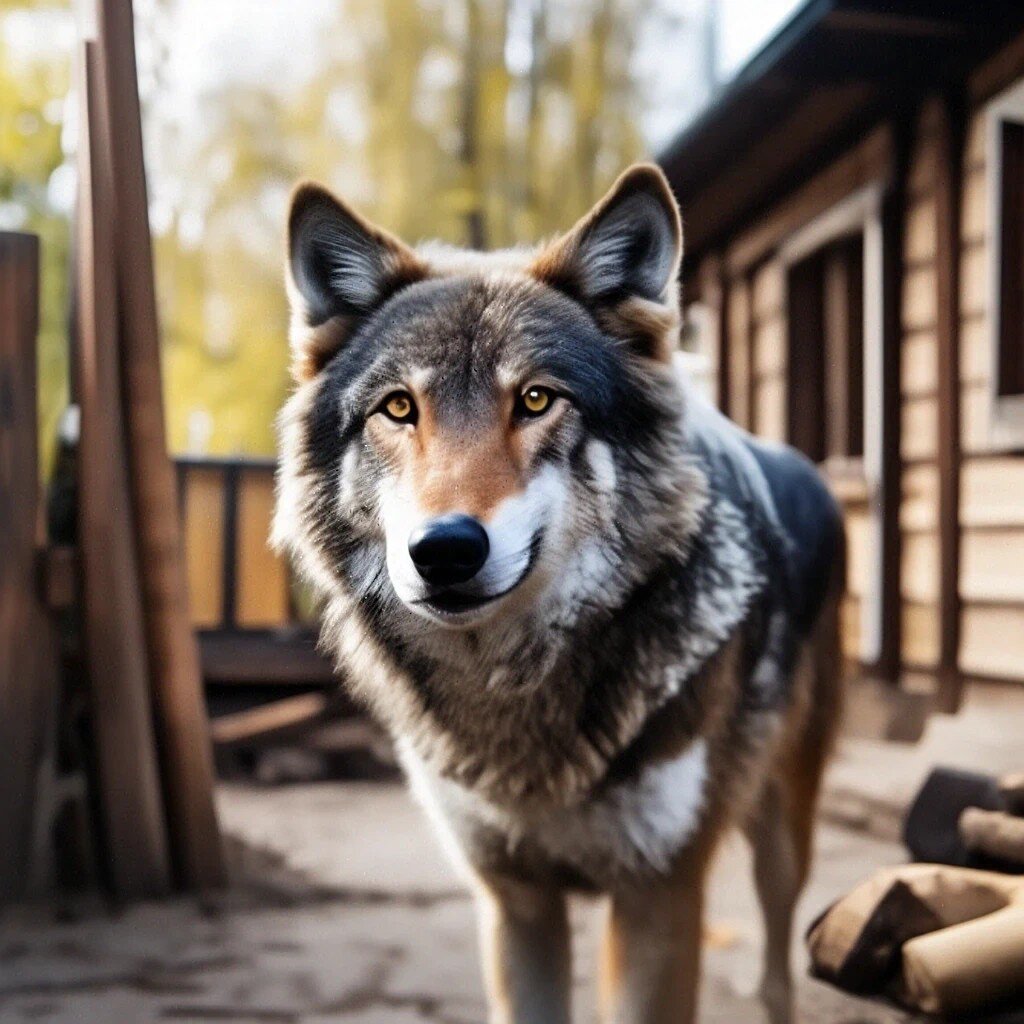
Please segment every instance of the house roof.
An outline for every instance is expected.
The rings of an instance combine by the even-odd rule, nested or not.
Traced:
[[[688,266],[835,155],[882,118],[912,111],[921,96],[960,83],[969,71],[1024,28],[1024,4],[1019,0],[807,0],[729,83],[707,109],[657,155],[681,203],[686,232]]]

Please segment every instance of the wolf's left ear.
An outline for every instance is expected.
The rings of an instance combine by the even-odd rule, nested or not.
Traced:
[[[315,375],[343,345],[359,320],[375,310],[401,287],[426,277],[426,269],[415,252],[395,237],[365,220],[324,188],[312,183],[301,183],[293,193],[288,220],[287,284],[292,308],[291,340],[293,353],[293,374],[300,381]]]
[[[662,171],[654,165],[639,163],[622,174],[605,197],[565,235],[541,251],[530,269],[537,279],[568,294],[592,311],[606,331],[630,342],[637,354],[668,361],[676,344],[679,322],[677,281],[682,253],[682,233],[678,207]]]

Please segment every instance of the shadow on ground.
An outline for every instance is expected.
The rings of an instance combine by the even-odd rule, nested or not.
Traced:
[[[486,1016],[478,977],[471,901],[441,856],[425,824],[401,787],[392,783],[325,783],[271,788],[236,783],[222,786],[218,798],[236,885],[231,893],[211,900],[142,905],[114,913],[92,904],[61,908],[21,908],[0,918],[0,1022],[45,1022],[49,1024],[141,1024],[164,1021],[306,1024],[482,1024]],[[702,1024],[761,1024],[759,1005],[749,995],[756,983],[760,937],[746,851],[738,840],[728,843],[716,868],[711,894]],[[801,925],[875,867],[901,859],[897,846],[828,824],[820,832],[817,868],[802,906]],[[848,998],[804,977],[800,984],[800,1019],[807,1024],[894,1024],[912,1019],[885,1007]],[[594,1020],[593,969],[601,910],[588,902],[575,908],[577,1021]],[[796,950],[801,973],[806,962],[801,948]]]

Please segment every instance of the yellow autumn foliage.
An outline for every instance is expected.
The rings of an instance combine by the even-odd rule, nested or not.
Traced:
[[[168,34],[177,0],[148,0],[137,5],[140,60],[170,442],[175,452],[269,455],[274,451],[273,419],[287,391],[287,313],[282,281],[283,223],[289,189],[300,176],[321,179],[388,228],[413,240],[431,237],[492,248],[536,239],[570,223],[603,191],[621,168],[642,153],[639,89],[631,70],[637,31],[656,0],[349,0],[334,5],[319,29],[317,54],[295,54],[303,73],[266,81],[233,75],[229,63],[193,111],[169,110],[160,102],[174,73],[176,48],[193,46],[192,36]],[[69,86],[69,51],[58,47],[28,64],[11,60],[0,33],[0,210],[23,209],[25,229],[40,231],[45,245],[41,421],[48,436],[66,396],[65,334],[67,215],[51,202],[53,175],[70,158],[61,151],[60,102]],[[27,4],[0,0],[0,22]],[[34,10],[66,6],[36,2]]]

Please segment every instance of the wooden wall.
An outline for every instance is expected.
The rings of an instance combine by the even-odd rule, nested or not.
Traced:
[[[730,390],[729,403],[730,414],[737,422],[760,436],[779,441],[786,440],[786,332],[784,271],[778,259],[770,258],[733,280],[729,290],[728,349]]]
[[[785,303],[785,273],[779,261],[773,258],[754,270],[751,276],[752,314],[751,327],[753,386],[752,403],[753,429],[759,436],[783,442],[786,438],[786,373],[787,359]]]
[[[958,231],[947,213],[955,203],[957,176],[943,160],[944,153],[957,152],[948,102],[926,101],[912,129],[903,224],[903,283],[900,307],[900,583],[901,663],[903,672],[931,674],[949,666],[966,676],[1024,681],[1024,455],[994,451],[989,436],[990,355],[987,265],[989,237],[984,106],[988,99],[1024,77],[1024,36],[1012,41],[966,84],[967,117],[963,137]],[[723,400],[734,421],[766,438],[785,439],[787,424],[787,347],[786,272],[777,250],[807,223],[872,181],[891,180],[895,149],[893,129],[883,124],[749,225],[708,261],[720,271],[717,291],[726,378]],[[860,617],[871,558],[867,505],[848,481],[835,481],[845,510],[849,551],[848,585],[844,606],[844,649],[851,658],[860,655]],[[943,380],[957,394],[956,368],[940,377],[942,362],[959,343],[959,432],[951,402],[939,404]],[[938,252],[958,233],[959,273],[940,273]],[[961,627],[959,654],[954,658],[956,636],[943,646],[942,609]],[[952,510],[959,499],[959,528],[940,534],[940,506]],[[941,306],[944,283],[953,280],[956,299]],[[940,450],[944,429],[947,437],[960,435],[960,453],[947,444]],[[950,581],[959,571],[959,585],[942,593],[943,572]]]
[[[210,461],[192,461],[179,464],[180,498],[182,504],[190,607],[194,625],[199,629],[273,629],[293,622],[290,573],[286,564],[268,546],[274,503],[273,466],[257,463]]]
[[[725,292],[725,361],[728,365],[726,407],[733,420],[760,436],[776,440],[787,439],[787,370],[788,326],[786,304],[786,270],[777,250],[793,233],[859,189],[883,177],[891,157],[891,135],[884,127],[869,134],[858,145],[756,222],[729,245],[723,260],[727,285]],[[850,554],[847,591],[843,606],[844,648],[849,658],[861,658],[861,606],[870,573],[870,558],[866,491],[848,485],[841,488]]]
[[[733,419],[760,437],[778,441],[787,440],[787,383],[788,327],[786,304],[786,270],[781,259],[773,252],[733,277],[728,290],[726,357],[729,364],[728,411]],[[862,651],[861,628],[861,608],[870,575],[869,525],[866,492],[857,487],[844,486],[837,489],[844,508],[849,550],[847,588],[842,610],[844,649],[850,659],[859,659]],[[828,207],[814,208],[815,215]],[[836,192],[836,201],[844,197]]]
[[[961,477],[961,572],[962,628],[960,667],[966,675],[1024,680],[1024,457],[993,452],[989,442],[988,393],[990,379],[989,306],[986,260],[991,231],[987,221],[987,200],[984,108],[978,107],[970,116],[964,154],[961,232],[961,438],[963,457]],[[1024,64],[1020,64],[1017,74],[1024,75]]]
[[[936,260],[938,211],[936,202],[937,174],[940,151],[940,110],[937,103],[928,103],[918,119],[911,148],[904,227],[904,275],[901,314],[902,342],[900,384],[901,428],[901,501],[900,505],[902,653],[903,666],[912,669],[934,669],[939,660],[940,602],[939,510],[938,325],[937,307],[938,281]]]

